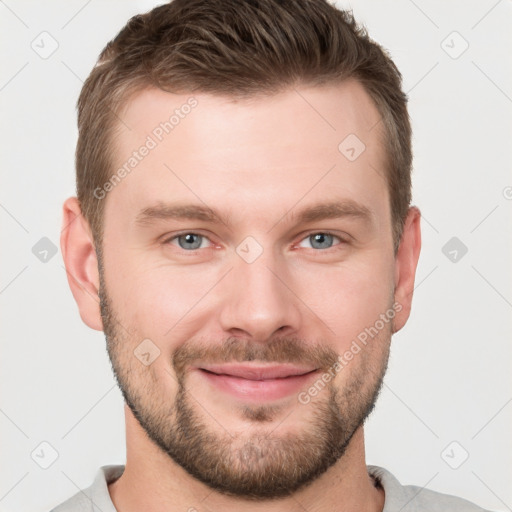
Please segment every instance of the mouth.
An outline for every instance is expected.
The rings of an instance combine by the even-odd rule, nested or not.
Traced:
[[[306,367],[286,364],[274,365],[260,365],[233,363],[231,364],[207,365],[195,368],[203,378],[216,390],[244,400],[257,401],[264,401],[275,400],[286,397],[300,391],[318,372],[317,368]]]

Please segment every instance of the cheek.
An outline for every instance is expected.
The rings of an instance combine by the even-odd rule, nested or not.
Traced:
[[[393,302],[392,292],[393,288],[392,264],[372,259],[372,261],[363,261],[334,268],[321,267],[317,269],[313,267],[297,276],[297,283],[302,291],[299,295],[304,301],[332,331],[327,331],[328,335],[334,337],[340,351],[366,328],[372,325],[389,309]]]
[[[201,270],[197,267],[192,271],[186,271],[177,267],[155,266],[148,268],[139,265],[118,289],[118,297],[123,308],[122,313],[129,327],[140,336],[152,338],[160,346],[164,346],[170,339],[185,335],[183,331],[189,320],[208,303],[207,297],[203,298],[207,292],[219,278],[214,270]],[[168,352],[173,347],[167,347]]]
[[[223,305],[229,304],[229,297],[221,297],[222,292],[228,294],[231,289],[228,276],[221,286],[216,286],[227,269],[224,265],[195,265],[182,268],[165,264],[145,263],[140,254],[131,259],[127,258],[111,261],[106,265],[107,287],[120,320],[132,335],[133,343],[148,338],[154,341],[165,354],[169,355],[174,347],[167,346],[170,339],[185,339],[206,322],[196,322],[200,316],[209,315]],[[382,250],[368,249],[357,253],[350,254],[345,261],[322,264],[307,262],[289,265],[288,269],[283,269],[287,281],[297,297],[289,296],[289,300],[296,301],[297,308],[310,319],[312,330],[318,330],[342,344],[349,343],[353,337],[376,321],[392,304],[393,268],[393,258],[384,258]],[[208,295],[208,291],[216,287],[214,294]],[[128,248],[125,253],[131,255]]]

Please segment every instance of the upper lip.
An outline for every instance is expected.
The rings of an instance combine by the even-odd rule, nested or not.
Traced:
[[[229,364],[211,364],[198,367],[198,369],[205,370],[217,374],[222,374],[252,380],[263,380],[281,378],[303,375],[316,370],[316,368],[307,367],[288,364],[270,365],[261,365],[233,363]]]

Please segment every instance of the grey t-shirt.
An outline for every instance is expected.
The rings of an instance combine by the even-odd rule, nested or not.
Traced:
[[[404,486],[386,469],[377,466],[367,465],[369,474],[373,476],[376,483],[382,486],[385,492],[385,500],[383,512],[489,512],[466,500],[450,495],[440,493],[416,486],[408,485]],[[124,465],[108,465],[100,468],[93,483],[90,487],[79,492],[63,503],[55,508],[50,512],[117,512],[109,495],[107,484],[113,482],[121,476],[124,470]]]

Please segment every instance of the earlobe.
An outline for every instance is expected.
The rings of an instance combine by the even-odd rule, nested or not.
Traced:
[[[78,199],[70,196],[63,204],[63,219],[60,243],[68,281],[74,298],[77,303],[81,317],[85,324],[93,329],[103,331],[103,326],[100,311],[98,291],[99,291],[99,277],[98,264],[93,239],[88,222],[83,217]]]
[[[395,302],[399,305],[400,309],[394,319],[394,327],[393,332],[397,332],[405,325],[410,314],[414,288],[415,276],[421,248],[421,230],[420,223],[421,215],[420,211],[417,207],[413,206],[409,210],[404,226],[403,232],[400,244],[395,260]]]

